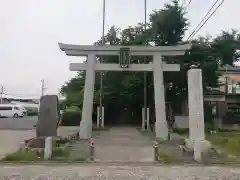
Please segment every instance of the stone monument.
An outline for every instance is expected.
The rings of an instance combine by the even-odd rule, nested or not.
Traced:
[[[207,141],[205,139],[204,117],[203,96],[202,77],[202,73],[201,69],[200,69],[193,68],[188,71],[188,90],[189,112],[189,139],[186,139],[185,143],[188,148],[194,150],[194,157],[196,161],[201,162],[203,154],[209,152],[207,151],[211,148],[211,144]]]
[[[38,119],[36,126],[36,137],[50,137],[57,136],[57,130],[60,119],[60,110],[59,106],[58,97],[57,95],[46,95],[41,97],[40,102],[39,112]]]

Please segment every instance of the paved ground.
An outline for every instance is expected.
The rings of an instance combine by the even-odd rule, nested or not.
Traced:
[[[37,117],[33,116],[34,117],[14,118],[0,118],[0,145],[1,143],[0,150],[0,158],[4,157],[6,155],[5,154],[16,151],[24,140],[30,138],[35,137],[35,129],[34,125],[35,125],[37,121]]]
[[[96,142],[95,150],[96,154],[96,160],[102,162],[110,162],[108,161],[117,162],[152,162],[153,160],[153,148],[151,143],[150,140],[140,134],[136,129],[137,128],[125,127],[114,127],[116,128],[111,128],[109,132],[102,132],[99,138],[96,138],[95,142]]]
[[[29,166],[20,165],[18,166],[0,166],[0,178],[5,180],[9,179],[22,180],[22,179],[27,180],[35,180],[45,179],[58,180],[76,180],[80,179],[91,180],[103,180],[107,179],[112,180],[135,180],[139,179],[148,180],[209,180],[240,180],[240,168],[220,167],[199,167],[177,166],[168,166],[164,167],[150,166],[104,166],[75,165],[48,166],[37,166],[33,165]]]
[[[14,152],[15,151],[19,148],[21,143],[23,143],[25,139],[28,139],[36,136],[35,130],[21,131],[13,130],[15,131],[9,130],[0,130],[0,158],[2,158],[8,153]]]
[[[34,126],[37,122],[37,116],[28,116],[30,117],[16,118],[0,118],[0,129],[9,130],[29,130],[34,129]]]
[[[7,153],[15,152],[20,146],[20,144],[24,142],[25,139],[29,139],[35,137],[36,137],[36,133],[35,129],[31,130],[0,130],[0,159],[4,157]],[[59,127],[58,130],[58,135],[63,136],[71,135],[72,134],[78,131],[80,129],[77,127]],[[1,180],[1,177],[0,179]]]

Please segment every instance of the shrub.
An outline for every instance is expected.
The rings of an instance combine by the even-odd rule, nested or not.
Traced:
[[[78,126],[80,125],[81,117],[81,112],[79,111],[67,111],[63,113],[61,119],[61,125],[64,126]]]

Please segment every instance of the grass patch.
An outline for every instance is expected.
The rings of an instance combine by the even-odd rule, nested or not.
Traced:
[[[73,151],[68,147],[65,148],[61,147],[53,147],[52,152],[52,160],[55,161],[86,161],[88,157],[88,155],[86,152],[79,150],[81,151]],[[12,153],[6,155],[2,160],[5,161],[15,161],[13,162],[20,161],[40,161],[44,160],[44,154],[42,153],[40,153],[36,150],[31,150],[29,151],[19,151]]]
[[[88,155],[85,151],[82,150],[74,151],[69,148],[57,148],[53,149],[52,155],[52,159],[54,160],[63,161],[83,161],[81,162],[87,161]]]
[[[18,151],[16,152],[7,154],[2,160],[5,161],[35,161],[39,159],[36,151]]]
[[[71,148],[69,147],[65,148],[53,148],[52,155],[52,160],[65,161],[86,161],[88,157],[88,155],[85,151],[81,150],[75,151],[76,150],[71,150]]]
[[[225,153],[231,155],[235,156],[239,158],[240,156],[240,133],[232,132],[218,132],[220,133],[212,134],[208,134],[206,135],[206,139],[212,143],[215,146]]]
[[[158,157],[160,162],[165,163],[172,163],[177,161],[180,159],[174,154],[169,152],[165,152],[161,151],[160,150],[159,155]]]
[[[71,149],[70,151],[70,148],[66,148],[56,147],[52,149],[52,154],[53,160],[56,156],[56,158],[59,157],[68,157],[70,153]]]
[[[81,162],[87,161],[88,157],[89,157],[88,153],[85,152],[80,150],[81,151],[73,151],[70,153],[69,160],[72,161],[83,161]]]

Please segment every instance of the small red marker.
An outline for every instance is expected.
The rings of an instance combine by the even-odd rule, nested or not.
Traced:
[[[90,141],[90,145],[94,145],[94,140],[92,138]]]

